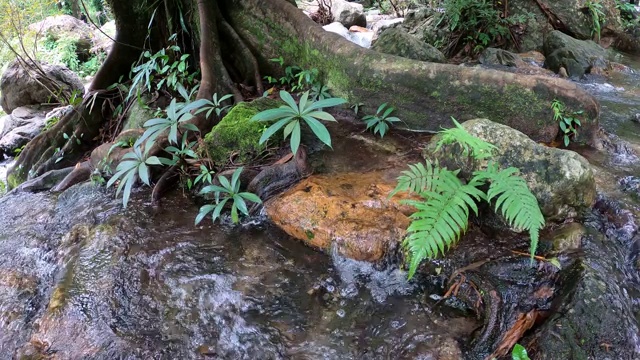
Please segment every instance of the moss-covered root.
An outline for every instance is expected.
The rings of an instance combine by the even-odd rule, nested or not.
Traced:
[[[267,59],[282,56],[288,64],[320,70],[324,79],[335,95],[346,97],[351,103],[365,103],[365,111],[373,111],[382,103],[388,102],[397,107],[397,114],[411,129],[437,131],[442,126],[451,127],[451,115],[459,120],[483,117],[505,124],[523,132],[536,141],[551,142],[558,134],[558,124],[554,121],[550,105],[553,99],[558,99],[567,105],[568,111],[584,110],[585,114],[581,133],[582,141],[596,146],[599,107],[595,99],[576,85],[566,80],[541,76],[529,76],[482,69],[416,61],[383,54],[360,47],[335,34],[326,32],[295,7],[283,0],[272,0],[267,7],[262,2],[253,0],[233,0],[233,6],[228,6],[229,18],[241,37],[251,44],[265,72],[278,70]]]

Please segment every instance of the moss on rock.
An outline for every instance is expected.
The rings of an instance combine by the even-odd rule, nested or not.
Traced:
[[[249,121],[253,116],[262,111],[280,106],[282,103],[277,100],[265,98],[260,98],[250,102],[242,102],[236,105],[209,133],[205,135],[204,148],[199,149],[204,156],[208,156],[215,164],[223,164],[227,162],[232,152],[237,154],[235,161],[237,163],[246,163],[250,161],[264,150],[266,146],[265,144],[260,145],[259,140],[265,127],[265,123]]]

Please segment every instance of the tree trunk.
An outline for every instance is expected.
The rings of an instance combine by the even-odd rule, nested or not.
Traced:
[[[574,84],[565,80],[539,76],[527,76],[482,69],[422,62],[382,54],[356,46],[335,34],[326,32],[287,0],[184,0],[180,3],[168,2],[156,8],[147,0],[116,1],[110,0],[117,27],[117,42],[90,87],[90,91],[82,105],[52,129],[35,138],[25,149],[10,173],[19,181],[80,160],[88,149],[98,144],[91,142],[105,123],[101,112],[97,111],[109,97],[103,90],[122,76],[126,77],[143,47],[153,51],[163,47],[167,38],[176,30],[184,27],[182,19],[186,18],[190,38],[196,45],[186,50],[199,62],[202,76],[197,98],[210,98],[213,93],[232,93],[237,102],[242,99],[236,84],[243,83],[261,91],[261,74],[283,71],[267,59],[282,56],[288,65],[297,65],[307,69],[317,68],[326,84],[335,95],[346,97],[351,103],[363,103],[367,112],[372,112],[382,103],[388,102],[397,109],[396,113],[410,129],[432,131],[451,126],[450,116],[461,121],[482,116],[522,131],[536,141],[552,141],[558,134],[558,124],[554,121],[550,105],[553,98],[563,101],[569,111],[584,110],[585,118],[579,132],[581,140],[593,145],[597,144],[595,135],[598,127],[598,104],[593,98]],[[205,134],[215,124],[201,114],[192,121]],[[86,142],[79,147],[76,142],[63,140],[63,133],[82,135]],[[65,149],[63,162],[51,157],[57,148]],[[153,152],[160,152],[164,143],[159,140]],[[100,92],[91,107],[92,90]],[[152,26],[147,29],[153,14]]]

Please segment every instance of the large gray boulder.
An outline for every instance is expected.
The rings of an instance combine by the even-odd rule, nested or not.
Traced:
[[[576,79],[581,77],[586,73],[590,73],[593,67],[603,68],[608,68],[609,64],[606,51],[601,46],[590,40],[578,40],[555,29],[546,36],[544,44],[545,66],[557,73],[561,68],[565,68],[569,77]]]
[[[114,37],[115,39],[116,32],[115,19],[104,24],[95,34],[95,38],[91,49],[91,53],[96,54],[103,53],[108,54],[112,48],[113,42]]]
[[[52,65],[45,63],[41,63],[40,66],[46,75],[46,77],[31,70],[25,70],[17,61],[13,61],[8,67],[0,79],[0,105],[6,113],[11,113],[17,108],[23,106],[44,104],[56,101],[54,94],[41,84],[48,83],[48,79],[55,82],[63,91],[65,94],[70,95],[74,90],[84,94],[84,87],[79,77],[69,69],[62,65]]]
[[[9,115],[0,118],[0,160],[3,155],[13,156],[15,150],[23,146],[41,132],[45,125],[46,120],[46,110],[39,106],[26,106],[17,108]]]
[[[384,53],[421,61],[429,62],[442,63],[446,63],[446,57],[439,50],[398,28],[388,28],[381,33],[378,38],[373,44],[372,49]]]
[[[345,0],[332,0],[331,7],[331,13],[333,17],[334,21],[341,22],[347,29],[354,25],[364,27],[366,27],[366,17],[364,13],[363,5],[356,3],[348,2]]]
[[[558,221],[577,216],[583,211],[591,208],[596,198],[596,191],[594,174],[587,160],[580,155],[572,151],[548,147],[535,142],[522,133],[505,125],[499,124],[486,119],[477,119],[464,122],[462,125],[470,134],[493,144],[497,147],[491,158],[500,168],[515,167],[520,169],[520,173],[537,199],[545,218]],[[471,161],[462,154],[458,146],[448,145],[435,152],[436,144],[440,136],[435,136],[425,150],[424,157],[432,159],[437,159],[441,165],[453,170],[460,169],[463,177],[470,177],[472,172],[486,167],[488,160]]]
[[[94,37],[93,30],[88,24],[70,15],[57,15],[48,17],[41,21],[30,25],[29,29],[38,33],[54,41],[58,41],[62,39],[70,39],[76,47],[76,53],[81,56],[86,56],[93,45],[93,41]]]

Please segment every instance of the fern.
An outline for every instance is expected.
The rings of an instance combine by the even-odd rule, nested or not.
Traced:
[[[439,132],[441,137],[436,146],[435,152],[440,150],[443,145],[455,143],[461,146],[464,156],[471,156],[476,160],[485,159],[491,157],[493,150],[497,148],[492,144],[472,135],[465,130],[460,123],[457,122],[455,118],[451,118],[455,125],[455,128],[446,129]]]
[[[538,243],[540,230],[544,227],[545,221],[535,197],[529,189],[525,180],[517,175],[519,170],[512,167],[501,171],[490,161],[486,170],[476,171],[470,182],[465,184],[457,178],[459,170],[452,171],[427,161],[425,165],[421,163],[412,165],[398,177],[398,183],[390,196],[402,191],[406,191],[420,194],[424,200],[405,200],[401,203],[416,207],[416,212],[411,215],[412,222],[407,229],[407,235],[403,243],[409,254],[409,279],[413,276],[419,264],[426,259],[430,259],[444,253],[453,244],[457,242],[468,226],[469,208],[477,215],[478,211],[476,201],[483,200],[490,202],[495,198],[494,211],[501,213],[512,228],[528,230],[531,241],[531,258],[532,262]],[[457,143],[462,147],[464,155],[478,159],[489,159],[495,146],[470,134],[453,118],[456,128],[441,131],[442,136],[437,145],[436,152],[445,144]],[[480,189],[487,182],[491,182],[486,194]]]
[[[411,170],[402,171],[402,175],[397,178],[397,187],[390,193],[389,198],[401,191],[407,191],[413,193],[421,193],[427,191],[431,191],[433,184],[432,179],[437,178],[440,169],[437,163],[434,166],[427,160],[426,165],[421,163],[413,164],[408,165]]]
[[[427,161],[427,167],[432,171],[421,180],[430,185],[431,189],[423,191],[420,195],[427,201],[406,200],[402,202],[413,206],[418,210],[411,215],[412,222],[407,230],[408,234],[403,245],[409,250],[410,263],[409,278],[413,276],[418,266],[424,259],[436,257],[439,253],[444,254],[449,247],[460,238],[461,234],[467,229],[469,212],[470,207],[477,214],[478,209],[475,202],[484,197],[484,193],[477,188],[481,184],[473,181],[468,184],[463,184],[457,177],[457,172],[432,166]]]
[[[507,221],[509,225],[519,230],[528,230],[530,237],[530,254],[532,262],[538,244],[539,236],[539,231],[544,227],[545,223],[544,217],[539,207],[537,200],[528,187],[526,182],[522,177],[515,175],[520,171],[516,168],[512,167],[498,171],[496,164],[489,164],[488,170],[478,171],[474,172],[474,181],[482,181],[487,180],[491,182],[487,195],[487,201],[497,198],[494,207],[496,212],[500,212]]]

